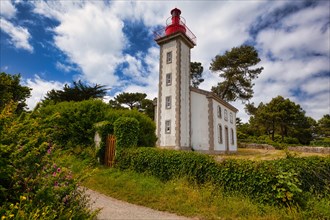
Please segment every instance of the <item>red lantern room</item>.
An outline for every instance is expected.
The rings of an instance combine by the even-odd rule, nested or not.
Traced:
[[[177,8],[173,8],[175,9],[171,10],[171,14],[172,16],[167,19],[166,23],[166,27],[154,32],[155,36],[155,41],[160,42],[165,39],[169,39],[169,37],[173,37],[176,33],[177,34],[181,33],[190,40],[193,45],[196,45],[196,37],[189,29],[185,24],[185,19],[179,15],[181,15],[181,10]]]
[[[180,16],[181,12],[182,11],[177,8],[176,8],[172,10],[171,9],[171,13],[172,17],[171,17],[168,19],[167,18],[165,33],[167,35],[169,35],[176,32],[181,32],[185,33],[186,31],[184,19],[182,17],[183,21],[181,21],[181,17]],[[169,21],[170,20],[171,22],[170,25],[168,21]]]

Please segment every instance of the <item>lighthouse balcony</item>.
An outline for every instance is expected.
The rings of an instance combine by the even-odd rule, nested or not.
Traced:
[[[195,35],[192,32],[185,24],[181,19],[180,21],[176,22],[171,22],[173,23],[167,22],[167,26],[162,28],[162,29],[155,31],[154,32],[154,39],[157,40],[166,36],[169,36],[176,33],[181,32],[183,33],[196,45],[197,40]],[[182,17],[181,18],[182,20]]]

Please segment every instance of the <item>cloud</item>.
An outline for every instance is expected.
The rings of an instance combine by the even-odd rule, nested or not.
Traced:
[[[30,45],[29,40],[31,37],[30,33],[29,32],[26,28],[19,26],[15,26],[10,22],[3,18],[0,18],[1,30],[5,33],[9,35],[11,39],[10,38],[10,43],[14,45],[13,46],[17,48],[26,50],[30,52],[31,54],[33,51],[33,47]]]
[[[30,78],[26,80],[25,85],[31,88],[32,88],[31,95],[31,97],[27,99],[27,104],[29,109],[31,110],[35,107],[37,103],[41,101],[47,93],[49,91],[53,89],[58,90],[63,88],[65,83],[60,82],[56,81],[47,81],[43,79],[41,79],[38,75],[34,75],[34,78]]]
[[[17,11],[15,7],[10,0],[3,0],[5,1],[0,1],[0,16],[1,16],[8,19],[13,18],[16,14]]]

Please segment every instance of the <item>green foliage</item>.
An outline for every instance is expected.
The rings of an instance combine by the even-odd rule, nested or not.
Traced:
[[[21,75],[19,74],[13,75],[2,72],[1,74],[0,72],[0,111],[1,111],[5,108],[6,104],[10,103],[10,101],[13,101],[17,103],[17,107],[16,112],[19,113],[23,111],[26,107],[28,105],[24,102],[26,102],[26,98],[29,98],[32,89],[26,86],[24,86],[20,85]]]
[[[246,45],[241,46],[232,48],[230,51],[226,51],[224,55],[218,55],[213,59],[211,64],[210,69],[213,72],[219,73],[220,78],[221,77],[225,79],[216,86],[212,87],[212,91],[216,93],[221,99],[228,101],[234,101],[238,99],[245,101],[250,100],[253,96],[253,92],[252,88],[254,84],[252,82],[253,79],[257,78],[263,69],[263,67],[256,68],[252,69],[251,67],[255,66],[260,62],[260,58],[258,57],[258,53],[254,47]]]
[[[126,148],[135,147],[137,146],[139,130],[139,123],[136,119],[127,117],[119,117],[114,123],[114,134],[116,137],[116,148],[119,150]]]
[[[104,120],[106,113],[109,109],[108,105],[100,100],[87,100],[80,102],[63,102],[55,104],[49,104],[38,109],[33,113],[37,117],[41,117],[43,121],[48,127],[52,128],[52,140],[59,145],[69,149],[78,145],[83,146],[90,146],[94,144],[94,137],[96,129],[95,130],[94,124]]]
[[[120,104],[124,104],[128,106],[129,106],[130,109],[137,108],[138,110],[141,106],[141,102],[148,96],[144,93],[126,93],[124,92],[118,95],[114,98],[114,101]]]
[[[135,110],[130,111],[126,110],[116,110],[112,109],[108,111],[107,112],[105,116],[105,120],[109,122],[111,124],[113,124],[118,118],[123,117],[135,118],[139,123],[138,143],[136,144],[139,146],[150,147],[154,147],[157,139],[155,132],[156,127],[154,121],[152,120],[147,116]]]
[[[313,125],[315,121],[309,117],[306,117],[303,109],[297,104],[288,99],[286,99],[281,96],[276,96],[278,97],[272,99],[268,104],[260,103],[258,107],[256,107],[252,104],[247,104],[246,109],[251,115],[249,122],[249,124],[245,124],[238,127],[238,131],[249,135],[258,137],[261,136],[266,135],[270,136],[272,141],[277,143],[298,144],[308,145],[312,139],[314,130]],[[280,140],[276,139],[277,134],[281,136]]]
[[[77,179],[74,179],[68,169],[57,166],[53,161],[52,153],[56,146],[51,143],[50,136],[52,130],[43,124],[40,118],[35,118],[29,114],[26,116],[14,119],[6,124],[6,130],[1,133],[0,140],[0,173],[1,177],[0,186],[0,216],[17,219],[54,219],[58,218],[67,219],[87,219],[92,218],[94,214],[87,209],[87,198],[79,188]]]
[[[169,180],[181,177],[186,177],[191,181],[200,184],[210,182],[221,187],[228,192],[239,192],[259,201],[274,204],[288,205],[297,204],[304,205],[304,197],[307,193],[311,193],[312,195],[325,196],[329,193],[330,175],[330,158],[321,158],[317,157],[303,158],[292,158],[270,161],[263,161],[257,162],[241,160],[226,160],[221,163],[216,163],[212,157],[192,152],[183,152],[168,150],[141,148],[136,149],[129,149],[121,152],[118,158],[117,166],[121,169],[129,169],[137,172],[151,174],[163,180]]]
[[[48,92],[47,93],[45,98],[46,102],[51,101],[55,103],[62,102],[67,101],[65,102],[74,101],[80,101],[92,99],[99,99],[103,98],[106,94],[108,89],[104,88],[106,87],[101,85],[96,84],[96,85],[92,87],[93,86],[84,85],[80,80],[77,82],[73,82],[73,86],[71,88],[69,85],[65,84],[63,90],[54,90],[54,89]]]
[[[328,114],[324,115],[318,122],[317,125],[318,135],[321,137],[326,137],[330,138],[330,114]]]
[[[199,62],[191,62],[190,65],[190,73],[191,83],[193,87],[198,88],[198,86],[205,80],[202,78],[203,68],[203,67],[201,63]]]

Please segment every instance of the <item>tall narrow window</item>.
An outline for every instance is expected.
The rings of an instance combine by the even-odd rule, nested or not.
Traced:
[[[234,145],[234,131],[235,130],[231,129],[231,144]]]
[[[231,111],[230,114],[230,123],[233,123],[233,115]]]
[[[222,132],[222,128],[221,124],[218,124],[218,143],[221,144],[223,143]]]
[[[228,114],[226,108],[224,111],[224,118],[227,122],[228,120]]]
[[[167,73],[166,76],[166,86],[170,86],[172,82],[172,74],[171,73]]]
[[[167,52],[166,56],[166,60],[167,64],[172,63],[172,51],[168,52]]]
[[[222,106],[218,105],[217,110],[217,114],[218,118],[221,118],[222,116],[222,111],[221,113],[222,109],[221,111],[221,107]]]
[[[171,132],[171,121],[170,120],[166,120],[165,123],[165,132],[166,134],[170,134]]]
[[[170,109],[171,107],[171,96],[166,96],[165,99],[166,104],[165,107],[166,105],[166,109]]]

